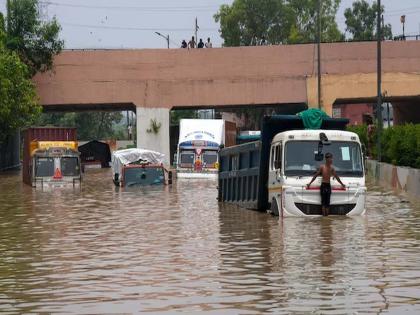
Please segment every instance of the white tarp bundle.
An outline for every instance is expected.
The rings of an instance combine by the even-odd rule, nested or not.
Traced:
[[[220,119],[181,119],[180,124],[179,144],[185,144],[190,143],[194,141],[204,141],[216,144],[218,146],[224,143],[224,121]]]
[[[156,164],[162,164],[164,160],[165,155],[161,153],[149,150],[136,148],[121,150],[113,152],[112,157],[112,165],[113,173],[121,174],[121,170],[123,166],[133,163],[141,161],[142,162]]]

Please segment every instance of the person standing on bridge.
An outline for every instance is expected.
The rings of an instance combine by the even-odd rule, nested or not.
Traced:
[[[194,49],[196,46],[196,44],[194,36],[193,35],[191,39],[188,43],[188,48],[190,48]]]
[[[345,186],[337,174],[332,164],[333,160],[333,155],[330,153],[326,153],[325,156],[326,163],[320,167],[311,180],[307,186],[308,190],[314,180],[320,175],[322,176],[322,181],[320,189],[321,198],[321,202],[322,212],[323,216],[328,216],[330,207],[331,187],[330,180],[332,176],[336,178],[339,183],[345,188]]]
[[[207,37],[207,42],[205,43],[205,47],[208,48],[212,48],[212,44],[209,37],[208,39]]]

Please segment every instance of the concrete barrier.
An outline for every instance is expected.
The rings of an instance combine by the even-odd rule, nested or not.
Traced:
[[[379,163],[374,160],[367,160],[367,176],[372,179],[381,186],[387,189],[392,189],[396,192],[405,194],[410,199],[416,202],[420,202],[420,169],[416,169],[408,167],[400,167],[385,163]]]

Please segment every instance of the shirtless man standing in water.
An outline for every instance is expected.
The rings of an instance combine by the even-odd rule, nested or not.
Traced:
[[[340,183],[344,189],[346,187],[336,173],[335,169],[332,165],[332,157],[333,157],[331,153],[326,153],[325,156],[326,163],[320,166],[319,170],[316,173],[310,182],[307,186],[308,189],[312,183],[320,174],[322,177],[322,183],[320,188],[321,200],[322,212],[323,216],[328,216],[329,212],[330,203],[331,189],[330,179],[332,176],[336,178],[339,183]]]

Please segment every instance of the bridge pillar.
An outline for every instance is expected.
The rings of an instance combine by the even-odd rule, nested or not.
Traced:
[[[137,107],[136,113],[137,119],[137,147],[140,148],[156,151],[165,154],[165,164],[169,166],[170,160],[170,135],[169,131],[170,127],[170,110],[167,108],[149,108]]]

